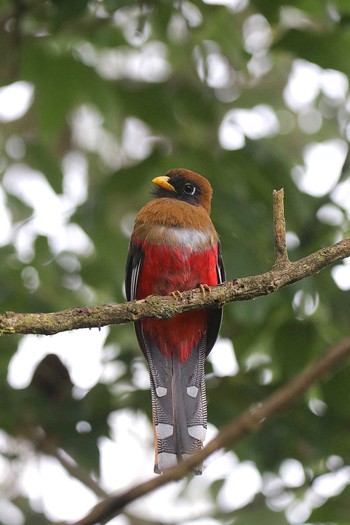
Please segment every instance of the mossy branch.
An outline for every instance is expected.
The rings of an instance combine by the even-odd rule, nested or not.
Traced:
[[[191,290],[175,296],[150,296],[141,300],[137,300],[121,304],[111,304],[89,307],[77,307],[57,312],[47,313],[23,313],[7,312],[0,316],[0,335],[21,334],[36,334],[51,335],[61,332],[84,328],[100,328],[107,325],[122,324],[139,320],[145,318],[159,318],[166,319],[182,313],[205,308],[218,308],[229,302],[247,300],[270,294],[285,286],[292,284],[318,272],[329,266],[350,256],[350,237],[332,245],[321,249],[295,262],[289,262],[286,246],[284,213],[283,202],[283,190],[273,191],[274,211],[274,231],[275,263],[270,271],[263,274],[241,278],[212,287],[209,294],[197,289]]]

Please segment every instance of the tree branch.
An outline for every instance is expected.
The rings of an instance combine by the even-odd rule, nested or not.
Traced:
[[[337,364],[337,368],[350,354],[350,336],[332,347],[321,357],[310,365],[287,384],[268,397],[265,401],[253,408],[246,410],[239,418],[222,429],[215,438],[210,441],[202,450],[190,456],[174,467],[170,468],[163,474],[137,485],[122,493],[108,497],[96,505],[87,516],[72,525],[92,525],[102,520],[109,519],[118,514],[129,504],[135,500],[172,481],[179,480],[192,471],[194,467],[200,464],[215,451],[232,445],[247,435],[257,431],[268,420],[290,406],[305,393],[313,383],[325,378],[329,379],[330,372]]]
[[[170,318],[183,312],[187,312],[204,308],[218,308],[229,302],[247,300],[272,293],[283,287],[294,283],[320,271],[325,268],[345,258],[350,256],[350,237],[332,245],[324,248],[296,262],[289,262],[286,245],[283,201],[284,189],[273,192],[275,263],[271,270],[260,275],[241,278],[233,281],[228,281],[220,285],[211,287],[210,293],[203,295],[202,291],[198,289],[182,292],[181,297],[165,296],[150,296],[141,300],[137,300],[121,304],[112,304],[90,307],[78,307],[62,311],[50,313],[21,313],[7,312],[0,316],[0,335],[19,334],[36,334],[51,335],[61,332],[83,328],[100,328],[107,325],[122,324],[146,318]]]

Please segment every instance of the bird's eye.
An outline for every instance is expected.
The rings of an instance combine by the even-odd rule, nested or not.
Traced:
[[[196,191],[196,187],[189,183],[186,183],[184,186],[184,193],[187,195],[194,195]]]

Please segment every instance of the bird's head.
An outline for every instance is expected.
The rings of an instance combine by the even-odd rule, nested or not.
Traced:
[[[154,198],[171,198],[186,202],[192,205],[204,207],[208,214],[210,214],[210,210],[212,194],[212,188],[208,180],[196,173],[185,169],[172,169],[166,173],[166,175],[157,177],[152,181],[156,187],[153,192]]]

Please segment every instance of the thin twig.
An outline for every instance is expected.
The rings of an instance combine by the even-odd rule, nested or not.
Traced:
[[[289,263],[286,240],[286,230],[284,210],[284,189],[283,189],[273,191],[273,213],[274,221],[273,219],[274,229],[274,245],[275,263],[275,267],[279,267],[288,265]]]
[[[332,347],[320,358],[309,366],[286,385],[280,388],[257,407],[245,411],[239,418],[222,429],[215,438],[210,441],[202,450],[190,456],[176,466],[171,468],[161,475],[139,484],[124,492],[109,497],[99,503],[83,518],[72,525],[92,525],[98,522],[119,514],[126,505],[172,481],[179,480],[192,471],[194,467],[200,464],[215,451],[232,445],[247,435],[259,430],[264,423],[294,403],[309,389],[312,384],[325,378],[329,379],[331,371],[337,364],[337,368],[350,354],[350,336]]]

